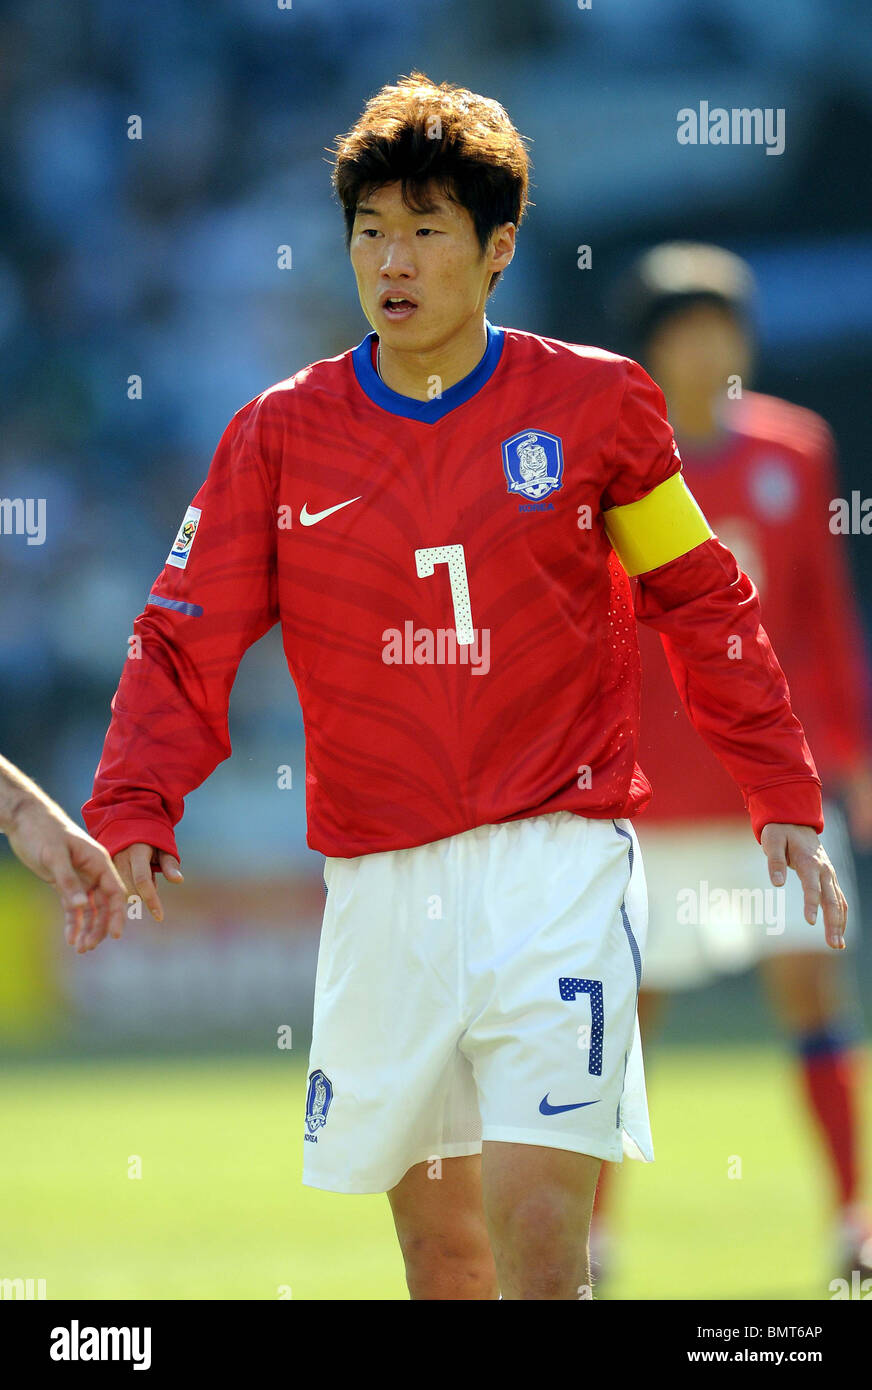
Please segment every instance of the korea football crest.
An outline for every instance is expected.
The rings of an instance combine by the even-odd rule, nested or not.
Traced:
[[[561,488],[564,468],[562,442],[560,438],[544,431],[531,429],[519,432],[501,443],[503,463],[509,493],[523,496],[533,501],[540,501],[551,493]]]
[[[329,1109],[333,1096],[333,1085],[322,1070],[318,1069],[310,1074],[306,1102],[306,1126],[308,1131],[307,1138],[325,1125]]]

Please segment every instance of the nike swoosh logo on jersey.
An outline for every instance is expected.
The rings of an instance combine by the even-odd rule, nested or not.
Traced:
[[[540,1113],[544,1115],[552,1115],[598,1103],[598,1100],[564,1105],[551,1105],[548,1100],[548,1092],[542,1099],[539,1106]]]
[[[302,525],[309,526],[317,524],[318,522],[358,500],[362,500],[360,496],[315,513],[310,513],[307,508],[307,504],[304,504],[299,515],[299,519]]]

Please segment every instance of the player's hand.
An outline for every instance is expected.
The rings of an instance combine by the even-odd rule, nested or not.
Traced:
[[[114,865],[129,892],[140,897],[155,920],[161,922],[164,916],[162,904],[156,888],[156,872],[161,871],[169,881],[180,883],[184,881],[179,862],[173,855],[144,843],[134,843],[117,854],[114,859]],[[154,860],[158,861],[159,869],[151,867]]]
[[[834,868],[815,831],[809,826],[774,823],[764,827],[761,836],[761,845],[767,857],[770,880],[776,888],[785,884],[788,867],[794,868],[803,886],[806,920],[811,924],[816,923],[819,907],[823,907],[823,917],[827,944],[834,949],[845,949],[844,934],[847,917],[848,905],[837,879]]]
[[[857,847],[863,851],[872,851],[872,768],[864,764],[844,779],[841,789],[847,813],[851,837]]]
[[[24,797],[17,807],[7,834],[10,846],[21,862],[41,879],[53,884],[59,894],[65,917],[65,941],[80,953],[94,949],[108,934],[117,940],[121,937],[125,918],[126,900],[123,883],[114,868],[107,852],[59,808],[33,797]]]

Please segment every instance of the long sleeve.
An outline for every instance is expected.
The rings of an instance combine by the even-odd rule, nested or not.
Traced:
[[[218,445],[207,476],[187,512],[168,559],[134,625],[134,640],[111,706],[112,716],[90,800],[81,809],[87,829],[113,855],[137,841],[178,855],[174,831],[183,814],[185,796],[202,783],[231,752],[228,719],[230,693],[243,653],[277,622],[275,486],[257,447],[259,398],[235,414]]]
[[[694,726],[740,788],[758,841],[766,823],[808,824],[819,832],[823,827],[819,778],[801,726],[791,710],[787,683],[760,620],[760,604],[754,583],[739,570],[731,552],[713,537],[678,558],[639,576],[636,588],[635,609],[637,618],[660,633],[670,669],[682,702]]]

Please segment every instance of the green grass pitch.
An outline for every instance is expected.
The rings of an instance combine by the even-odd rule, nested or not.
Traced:
[[[0,1188],[6,1195],[0,1240],[0,1278],[45,1278],[47,1299],[278,1299],[358,1300],[406,1298],[403,1274],[385,1196],[344,1196],[303,1188],[300,1180],[305,1069],[295,1057],[280,1053],[266,1061],[246,1059],[38,1063],[7,1065],[0,1089],[5,1136],[0,1151]],[[650,1166],[627,1161],[616,1178],[618,1259],[613,1278],[597,1292],[607,1298],[829,1298],[827,1283],[835,1274],[828,1245],[827,1176],[799,1101],[789,1057],[773,1050],[696,1047],[653,1050],[649,1070],[649,1092],[657,1162]],[[127,1176],[138,1158],[142,1177]]]

